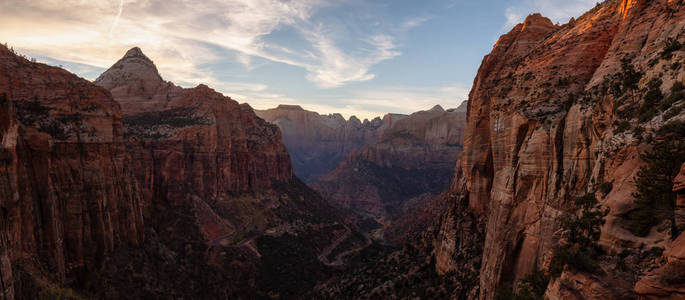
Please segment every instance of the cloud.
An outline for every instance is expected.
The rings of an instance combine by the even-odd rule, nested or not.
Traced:
[[[505,27],[507,30],[519,23],[523,22],[526,16],[530,14],[539,12],[544,16],[551,19],[554,23],[565,23],[572,17],[576,17],[595,6],[598,0],[523,0],[517,5],[508,7],[505,11],[505,16],[507,20]]]
[[[58,60],[106,68],[132,46],[140,46],[165,72],[167,79],[181,83],[190,82],[195,83],[212,81],[199,66],[212,63],[229,56],[249,70],[259,66],[254,59],[285,64],[306,69],[306,78],[322,88],[338,87],[351,82],[365,81],[375,78],[370,69],[373,65],[400,55],[395,38],[389,33],[369,32],[352,38],[338,35],[340,24],[327,24],[325,18],[314,21],[313,17],[319,8],[337,5],[323,0],[211,0],[192,2],[181,0],[113,0],[109,1],[55,0],[11,0],[0,3],[0,36],[19,49]],[[286,28],[291,29],[310,43],[295,49],[286,44],[273,41],[270,36]],[[419,25],[425,20],[419,18],[408,21],[405,31]]]
[[[456,107],[460,99],[466,99],[466,90],[440,86],[428,88],[397,87],[341,89],[347,84],[375,79],[373,66],[401,55],[402,41],[407,32],[426,23],[432,17],[423,15],[396,19],[385,15],[374,15],[367,2],[328,0],[214,0],[197,1],[175,0],[6,0],[0,2],[0,37],[24,53],[56,65],[61,65],[91,80],[119,59],[130,47],[139,46],[155,62],[164,78],[186,87],[204,83],[241,102],[247,102],[257,108],[268,108],[284,103],[296,103],[323,113],[341,113],[346,116],[356,115],[361,118],[370,118],[390,112],[409,113],[439,104],[448,107]],[[248,73],[263,66],[281,64],[300,68],[303,76],[314,85],[311,90],[294,98],[288,89],[278,90],[256,80],[252,82],[240,82],[246,78],[255,78],[255,73]],[[241,68],[245,70],[224,70],[223,66]],[[315,89],[339,88],[324,91]]]

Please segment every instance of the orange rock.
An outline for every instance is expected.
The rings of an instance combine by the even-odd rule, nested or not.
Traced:
[[[622,60],[626,60],[637,69],[645,72],[639,85],[642,89],[652,77],[662,78],[664,90],[682,78],[682,73],[668,69],[666,60],[657,61],[667,38],[681,38],[685,11],[683,7],[672,1],[613,0],[604,2],[567,25],[557,26],[539,15],[532,15],[498,40],[491,53],[484,58],[470,92],[467,125],[459,171],[462,177],[453,186],[453,192],[467,199],[471,211],[486,223],[480,275],[480,299],[493,299],[496,288],[504,281],[515,282],[530,272],[547,264],[557,243],[560,216],[573,209],[572,200],[595,190],[600,183],[613,182],[614,190],[605,197],[597,193],[600,202],[613,209],[602,231],[602,245],[619,251],[624,247],[651,246],[662,245],[668,241],[668,233],[655,231],[646,238],[637,237],[627,230],[619,215],[635,208],[631,193],[634,188],[633,178],[641,163],[637,155],[643,147],[633,133],[615,134],[612,123],[619,118],[613,109],[616,98],[601,93],[601,84],[622,68]],[[439,237],[436,248],[441,249],[437,260],[444,272],[460,268],[458,263],[447,263],[460,243],[458,238]],[[649,130],[655,130],[665,122],[657,117],[642,125]],[[453,222],[444,222],[442,232],[460,233]],[[625,105],[640,105],[641,97],[636,96]],[[684,56],[678,51],[671,62],[680,61]]]

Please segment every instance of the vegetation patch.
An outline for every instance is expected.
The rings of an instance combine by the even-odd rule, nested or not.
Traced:
[[[657,131],[659,138],[653,140],[652,148],[639,155],[646,164],[639,171],[635,179],[637,190],[633,195],[637,207],[625,215],[628,221],[628,227],[636,236],[645,236],[649,234],[651,228],[659,224],[663,220],[671,220],[671,235],[676,235],[683,229],[675,227],[674,216],[676,193],[672,191],[674,178],[678,174],[680,166],[685,162],[685,121],[674,121],[666,124]]]
[[[672,262],[667,264],[664,268],[659,279],[662,284],[669,285],[676,285],[685,284],[685,262],[677,261]]]
[[[516,291],[510,286],[501,286],[496,291],[495,300],[544,300],[544,294],[547,288],[550,278],[543,270],[536,270],[522,278],[518,283]]]
[[[123,123],[128,126],[132,126],[149,127],[165,125],[175,128],[179,128],[200,125],[211,125],[210,121],[203,117],[195,116],[194,113],[196,109],[194,108],[175,108],[166,110],[151,112],[145,112],[126,117],[123,118]]]
[[[212,125],[211,121],[203,116],[195,116],[196,108],[184,108],[180,107],[161,111],[146,112],[140,113],[130,116],[124,117],[122,121],[126,129],[124,135],[126,138],[131,137],[157,139],[170,137],[169,133],[164,131],[165,128],[172,130],[191,126]]]
[[[682,49],[682,44],[677,40],[669,37],[666,43],[663,48],[663,50],[660,55],[662,59],[671,59],[673,52],[678,51]]]
[[[638,120],[641,122],[645,122],[651,120],[658,112],[659,104],[664,97],[661,91],[660,87],[663,82],[659,79],[655,78],[650,80],[647,86],[648,89],[643,98],[644,102],[638,111]]]
[[[81,123],[81,115],[77,113],[75,114],[62,115],[58,117],[51,116],[50,112],[53,108],[44,105],[35,97],[32,101],[14,102],[17,110],[17,118],[23,125],[33,127],[48,134],[58,140],[64,140],[69,139],[72,135],[73,128],[78,127]]]
[[[609,212],[601,209],[593,192],[579,198],[574,201],[575,206],[580,210],[578,213],[573,213],[563,219],[561,228],[562,228],[566,242],[556,250],[549,268],[549,275],[553,278],[559,277],[565,267],[579,271],[593,273],[599,270],[597,258],[602,252],[596,242],[600,239],[601,227],[604,223],[604,218]]]
[[[642,77],[643,73],[639,71],[635,70],[634,66],[628,62],[630,61],[623,59],[622,62],[622,67],[620,72],[616,76],[615,80],[613,80],[610,86],[611,92],[617,98],[621,96],[628,91],[632,91],[638,89],[638,84]]]
[[[604,182],[598,186],[598,190],[605,196],[611,192],[613,188],[613,183],[611,182]]]

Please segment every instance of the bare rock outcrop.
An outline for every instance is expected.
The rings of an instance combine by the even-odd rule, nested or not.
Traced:
[[[600,245],[611,253],[641,248],[664,247],[670,243],[669,231],[655,225],[647,235],[630,231],[630,216],[638,207],[632,194],[637,191],[634,179],[643,165],[640,154],[655,144],[664,124],[683,119],[682,100],[677,93],[683,76],[678,65],[684,56],[678,45],[683,41],[683,23],[685,8],[675,1],[614,1],[602,3],[569,24],[558,26],[540,15],[532,15],[498,40],[491,53],[484,58],[470,94],[466,132],[459,170],[462,176],[454,192],[468,202],[470,211],[485,225],[479,290],[477,298],[492,299],[500,286],[515,283],[535,270],[547,268],[558,243],[562,216],[575,211],[574,200],[586,194],[595,194],[603,207],[611,209],[601,232]],[[453,238],[438,237],[436,260],[438,270],[448,271],[459,270],[457,255],[460,227],[446,221],[440,231]],[[664,218],[662,227],[668,227],[671,221]],[[639,276],[645,269],[633,270]]]

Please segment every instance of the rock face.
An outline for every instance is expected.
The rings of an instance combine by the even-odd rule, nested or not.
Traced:
[[[498,286],[514,283],[536,269],[546,269],[559,242],[558,232],[563,214],[574,211],[573,200],[594,191],[602,206],[611,209],[601,233],[600,244],[610,252],[647,247],[662,247],[671,240],[667,231],[653,230],[643,238],[628,230],[626,216],[637,207],[631,194],[637,190],[633,180],[643,163],[637,155],[650,146],[648,136],[658,136],[660,127],[668,121],[681,120],[685,117],[679,108],[684,104],[673,84],[684,81],[680,63],[684,56],[678,41],[682,42],[685,8],[674,1],[647,1],[625,0],[604,2],[569,24],[558,26],[540,15],[532,15],[498,40],[491,53],[484,58],[470,94],[464,148],[458,168],[462,177],[449,191],[467,203],[471,214],[485,224],[482,254],[472,253],[465,258],[459,251],[470,235],[464,235],[470,225],[455,225],[454,218],[445,218],[438,235],[435,254],[438,270],[459,272],[461,261],[481,256],[479,289],[470,297],[492,299]],[[614,185],[607,192],[596,192],[606,184]],[[455,210],[460,201],[450,203]]]
[[[291,155],[294,171],[297,176],[306,182],[314,181],[327,174],[337,167],[350,153],[376,140],[380,132],[405,116],[396,114],[388,114],[382,119],[376,118],[371,121],[366,120],[362,122],[354,116],[346,120],[339,114],[321,115],[315,112],[305,110],[296,105],[280,105],[276,108],[265,110],[255,110],[257,115],[267,121],[278,126],[283,134],[283,141]]]
[[[635,292],[643,299],[680,299],[685,298],[685,233],[681,233],[679,237],[670,245],[664,253],[666,260],[666,264],[643,277],[635,286]],[[678,193],[678,199],[677,206],[681,208],[684,206],[685,199],[685,164],[683,164],[678,175],[674,181],[674,185],[673,190]]]
[[[288,154],[280,141],[280,134],[277,128],[256,117],[249,105],[241,105],[204,85],[189,89],[184,89],[161,79],[154,64],[138,48],[134,48],[97,79],[94,83],[110,90],[115,100],[121,104],[123,116],[123,134],[132,146],[136,160],[150,162],[153,169],[138,170],[140,174],[159,176],[162,186],[157,188],[157,194],[173,202],[185,199],[189,193],[205,199],[217,199],[229,193],[256,190],[280,182],[291,181],[292,172]],[[144,182],[149,182],[154,178],[139,178]],[[153,170],[164,170],[156,175]]]
[[[69,297],[73,293],[101,299],[162,297],[167,298],[265,298],[267,290],[293,298],[325,275],[325,264],[340,261],[342,255],[368,242],[345,225],[327,203],[293,176],[289,158],[277,127],[257,117],[249,106],[241,105],[203,85],[188,90],[163,81],[152,62],[137,48],[132,49],[93,84],[61,69],[29,62],[0,45],[0,226],[0,299],[33,299],[39,297]],[[302,284],[292,287],[286,278],[295,278]]]
[[[122,139],[122,125],[119,107],[106,90],[61,69],[33,63],[17,56],[4,47],[0,47],[0,135],[2,142],[0,165],[0,224],[0,269],[3,293],[0,298],[13,299],[13,281],[18,280],[16,269],[12,270],[11,263],[19,261],[32,265],[54,282],[64,283],[73,270],[101,259],[116,247],[125,244],[137,245],[144,240],[142,211],[144,207],[143,190],[136,182]]]
[[[428,201],[448,187],[456,161],[460,153],[465,121],[465,113],[457,110],[444,110],[439,105],[430,110],[417,112],[396,122],[382,132],[376,142],[365,146],[354,152],[335,170],[318,181],[310,184],[316,189],[320,191],[335,203],[365,214],[369,214],[378,218],[390,218],[406,213]]]

